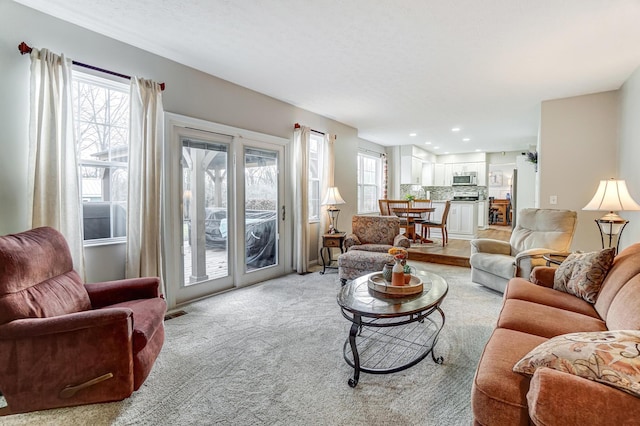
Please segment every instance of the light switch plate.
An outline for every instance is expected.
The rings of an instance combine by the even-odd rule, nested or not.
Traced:
[[[551,195],[549,201],[551,205],[556,205],[557,203],[557,196],[555,195]]]

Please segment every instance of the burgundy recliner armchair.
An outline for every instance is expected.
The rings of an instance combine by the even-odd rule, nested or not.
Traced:
[[[129,396],[140,387],[148,375],[164,342],[164,318],[166,303],[159,294],[159,280],[155,278],[138,278],[85,285],[73,268],[70,252],[64,237],[51,227],[41,227],[17,234],[0,237],[0,389],[8,405],[0,411],[0,415],[60,407],[121,400]]]

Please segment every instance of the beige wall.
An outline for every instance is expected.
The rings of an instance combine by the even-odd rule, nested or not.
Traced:
[[[620,90],[621,110],[619,156],[619,169],[618,178],[626,180],[631,196],[640,204],[640,68],[638,68],[627,81]],[[621,216],[630,221],[623,232],[620,246],[624,247],[640,241],[640,212],[620,212]]]
[[[581,210],[592,198],[600,180],[617,176],[619,107],[619,91],[612,91],[595,94],[542,102],[539,147],[538,171],[540,207],[574,210],[578,212],[578,224],[572,247],[573,250],[591,251],[601,248],[600,235],[593,220],[603,215],[599,212],[587,212]],[[551,195],[557,195],[558,205],[550,205]]]
[[[356,155],[359,144],[365,143],[370,147],[376,145],[358,138],[356,129],[228,82],[150,53],[67,23],[7,0],[0,0],[0,118],[0,147],[3,153],[0,157],[0,235],[23,231],[29,227],[26,217],[27,205],[27,188],[26,177],[28,132],[29,58],[18,53],[17,46],[23,40],[33,47],[46,48],[83,62],[131,75],[137,75],[167,83],[163,98],[165,111],[290,139],[292,135],[294,123],[298,122],[317,130],[336,134],[335,157],[335,181],[347,203],[341,207],[340,228],[350,227],[351,215],[355,214],[357,205],[356,168]],[[112,261],[121,257],[119,247],[113,247],[113,253],[105,253],[105,248],[99,249],[99,254],[87,253],[88,280],[118,278],[122,265],[114,265]],[[310,259],[317,258],[318,248],[314,240],[310,247]],[[107,258],[112,262],[101,262]]]

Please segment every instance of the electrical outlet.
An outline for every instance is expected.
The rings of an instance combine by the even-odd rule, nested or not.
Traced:
[[[555,195],[551,195],[549,201],[551,205],[556,205],[557,203],[557,196]]]

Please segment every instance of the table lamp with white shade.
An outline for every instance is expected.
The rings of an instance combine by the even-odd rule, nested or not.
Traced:
[[[326,194],[325,198],[322,203],[322,205],[327,205],[327,212],[329,216],[330,220],[330,224],[329,228],[328,233],[333,234],[340,231],[337,230],[337,221],[340,210],[335,206],[341,204],[345,204],[344,200],[341,196],[337,187],[329,187]]]
[[[618,250],[620,238],[622,232],[628,221],[618,215],[617,211],[635,211],[640,210],[640,207],[630,195],[625,181],[612,178],[608,180],[601,180],[598,188],[593,198],[582,210],[591,211],[609,211],[602,217],[595,220],[599,228],[603,248],[614,247]],[[608,238],[608,246],[604,244]]]

